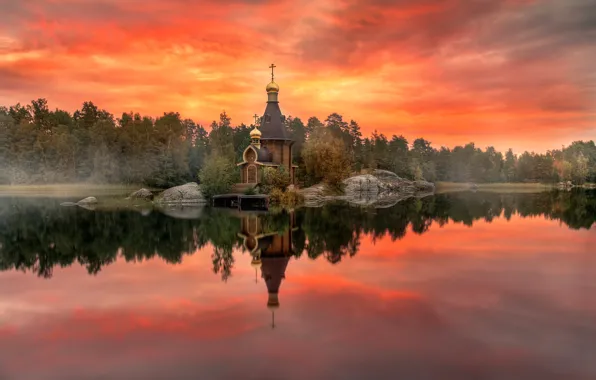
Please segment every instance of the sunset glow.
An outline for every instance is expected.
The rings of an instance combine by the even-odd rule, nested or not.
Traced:
[[[514,0],[467,1],[411,0],[298,0],[171,1],[148,0],[36,0],[24,1],[0,0],[3,18],[0,28],[0,104],[9,106],[45,96],[51,106],[73,111],[88,99],[118,116],[129,111],[156,116],[173,110],[206,126],[225,109],[235,124],[252,122],[251,115],[263,111],[269,63],[277,64],[276,81],[281,85],[280,100],[284,114],[306,119],[312,115],[323,119],[334,111],[359,122],[366,136],[375,129],[389,136],[402,134],[408,138],[425,137],[437,147],[475,142],[480,148],[491,144],[500,149],[543,151],[569,144],[576,139],[594,139],[595,124],[596,50],[592,47],[596,36],[594,1]]]

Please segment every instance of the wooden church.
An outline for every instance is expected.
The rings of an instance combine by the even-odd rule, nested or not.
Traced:
[[[295,171],[298,165],[293,165],[292,160],[292,147],[294,142],[289,135],[284,125],[284,117],[281,112],[278,99],[279,89],[278,85],[274,80],[274,68],[276,67],[273,63],[271,66],[271,82],[266,86],[266,90],[268,98],[264,114],[261,118],[260,128],[256,126],[256,119],[255,122],[255,128],[250,132],[251,142],[249,146],[243,151],[243,161],[237,164],[241,169],[241,174],[240,183],[246,186],[255,185],[261,181],[263,172],[265,168],[270,167],[277,168],[281,166],[289,173],[292,185],[295,183]]]

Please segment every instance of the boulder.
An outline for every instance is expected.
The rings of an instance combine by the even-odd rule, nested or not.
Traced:
[[[97,199],[94,197],[87,197],[77,202],[77,204],[81,206],[84,205],[94,205],[98,203]]]
[[[346,196],[351,197],[368,198],[377,197],[379,193],[385,190],[382,184],[380,179],[372,175],[367,174],[365,175],[358,175],[344,180],[344,191]]]
[[[435,189],[435,184],[427,181],[419,180],[413,182],[415,189],[416,192],[430,193],[428,192],[434,193]]]
[[[327,199],[325,195],[325,184],[318,184],[313,186],[299,190],[300,193],[304,196],[305,202],[305,207],[320,207],[324,205]]]
[[[76,202],[64,202],[59,205],[64,206],[79,206],[86,209],[93,210],[98,202],[96,198],[94,197],[88,197]]]
[[[191,207],[180,205],[168,205],[157,210],[168,216],[177,219],[198,219],[201,217],[204,207]]]
[[[355,205],[381,207],[389,207],[405,199],[416,196],[422,197],[434,194],[435,187],[433,183],[425,181],[410,181],[402,178],[391,172],[383,170],[375,170],[371,174],[357,175],[344,180],[344,194],[340,196],[325,196],[325,188],[323,184],[316,185],[306,189],[300,190],[305,198],[305,206],[312,207],[322,206],[326,201],[333,200],[343,200]]]
[[[396,174],[387,170],[375,169],[372,173],[372,175],[382,180],[401,180],[403,179]]]
[[[161,193],[155,203],[162,204],[192,205],[205,205],[207,202],[198,184],[193,182],[187,184],[170,188]]]
[[[141,189],[136,191],[132,193],[131,193],[127,199],[135,200],[136,199],[142,200],[149,201],[153,200],[153,194],[148,190],[144,188]]]

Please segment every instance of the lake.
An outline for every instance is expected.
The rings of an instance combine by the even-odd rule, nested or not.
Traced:
[[[459,192],[407,200],[389,208],[365,209],[334,203],[321,208],[304,208],[289,212],[251,214],[205,208],[200,210],[98,209],[59,206],[65,199],[33,197],[0,197],[0,379],[128,379],[541,379],[596,379],[596,232],[596,193],[587,191],[555,191],[530,194],[512,194]]]

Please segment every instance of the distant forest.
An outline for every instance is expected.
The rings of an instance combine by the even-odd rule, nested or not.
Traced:
[[[73,114],[60,109],[50,110],[46,99],[38,99],[25,106],[0,107],[0,184],[22,184],[82,182],[141,184],[157,187],[165,187],[190,181],[197,181],[197,176],[210,154],[226,157],[231,162],[240,162],[242,153],[250,141],[249,132],[255,125],[232,125],[230,117],[224,112],[211,125],[209,131],[189,119],[183,119],[179,113],[166,113],[157,119],[127,112],[118,118],[88,101]],[[302,185],[311,185],[317,181],[316,168],[306,166],[303,151],[313,140],[322,135],[319,131],[341,143],[346,156],[341,161],[342,165],[347,164],[352,172],[373,168],[389,170],[403,177],[433,181],[476,182],[545,182],[571,181],[575,183],[596,182],[596,147],[593,141],[577,141],[562,149],[555,149],[542,154],[526,152],[517,156],[510,150],[502,154],[492,147],[480,148],[471,143],[451,149],[433,147],[429,141],[419,138],[410,143],[405,137],[394,135],[390,137],[374,132],[370,137],[363,137],[358,123],[353,120],[346,122],[340,114],[333,113],[323,121],[311,116],[306,122],[297,117],[287,117],[284,122],[295,143],[294,148],[295,162],[299,165],[298,178]]]

